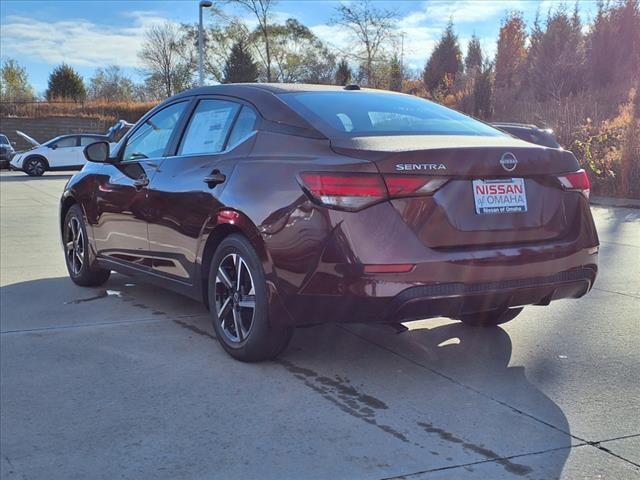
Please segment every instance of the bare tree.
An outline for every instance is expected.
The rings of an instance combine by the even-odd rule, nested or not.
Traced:
[[[160,25],[153,25],[145,34],[145,39],[139,56],[149,80],[155,85],[159,84],[165,96],[168,97],[192,85],[191,78],[193,74],[192,67],[184,58],[181,52],[182,45],[181,32],[178,26],[167,22]]]
[[[336,16],[332,20],[331,24],[344,26],[351,34],[355,44],[355,49],[351,51],[351,56],[355,56],[362,66],[364,79],[370,86],[377,86],[374,64],[378,61],[382,54],[386,43],[393,39],[397,28],[396,22],[397,14],[390,10],[375,8],[370,0],[341,4],[336,10]]]
[[[265,66],[267,82],[272,82],[271,59],[270,17],[270,8],[276,3],[275,0],[227,0],[227,3],[235,4],[240,6],[255,15],[258,21],[258,29],[263,39],[265,55],[263,59]]]

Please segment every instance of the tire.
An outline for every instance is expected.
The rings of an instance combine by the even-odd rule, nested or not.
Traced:
[[[23,169],[29,176],[36,177],[42,176],[46,171],[48,167],[46,160],[41,157],[31,157],[25,161]]]
[[[488,327],[500,325],[512,320],[523,311],[523,307],[518,307],[516,308],[512,308],[475,313],[461,316],[460,320],[467,325],[475,327]]]
[[[65,217],[63,229],[63,239],[65,258],[65,262],[71,280],[78,285],[83,286],[98,286],[104,284],[110,276],[110,270],[100,268],[96,268],[90,265],[90,260],[87,234],[82,210],[78,204],[71,206]]]
[[[215,251],[209,268],[208,295],[213,327],[219,341],[228,354],[238,360],[245,362],[254,362],[274,359],[286,348],[292,336],[293,328],[287,327],[272,327],[268,317],[269,306],[268,302],[266,280],[259,257],[248,240],[243,235],[233,234],[224,239]],[[238,282],[238,270],[241,274]]]

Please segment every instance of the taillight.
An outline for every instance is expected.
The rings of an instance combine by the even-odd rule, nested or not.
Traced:
[[[324,205],[353,210],[359,209],[387,198],[387,191],[381,176],[377,174],[333,173],[305,172],[300,177],[307,191],[317,200]]]
[[[580,191],[585,197],[589,198],[590,190],[590,183],[589,178],[585,170],[581,169],[579,171],[567,174],[556,176],[565,190]]]
[[[447,178],[437,177],[409,176],[410,175],[384,175],[384,180],[388,190],[390,197],[410,196],[421,195],[428,195],[433,193],[439,188],[447,182]]]
[[[303,188],[317,201],[327,206],[351,210],[358,210],[375,203],[392,198],[410,196],[429,195],[433,193],[448,180],[445,178],[390,174],[386,175],[367,173],[305,172],[300,174]]]

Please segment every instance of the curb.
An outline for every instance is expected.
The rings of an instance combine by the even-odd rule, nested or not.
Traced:
[[[590,200],[591,205],[608,207],[627,208],[640,209],[640,199],[620,198],[613,197],[609,197],[593,196]]]

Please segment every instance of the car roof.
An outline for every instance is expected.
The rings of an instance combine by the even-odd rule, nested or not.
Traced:
[[[216,95],[232,97],[249,102],[254,105],[266,120],[295,127],[307,131],[309,135],[315,138],[325,138],[323,134],[314,127],[303,117],[289,106],[279,95],[289,93],[318,92],[340,92],[356,94],[360,91],[402,95],[398,93],[372,89],[346,89],[342,86],[330,85],[307,84],[269,83],[238,83],[234,84],[226,84],[198,87],[184,91],[168,99],[159,106],[183,98],[201,95]]]
[[[259,90],[275,94],[309,92],[337,91],[348,91],[342,86],[318,84],[306,84],[302,83],[298,84],[288,83],[236,83],[232,84],[226,84],[198,87],[183,92],[184,94],[188,93],[192,95],[215,94],[231,94],[231,92],[240,93],[251,93],[252,91]],[[372,90],[363,88],[361,90]]]
[[[86,133],[75,133],[73,134],[66,134],[55,137],[51,140],[58,140],[66,138],[82,136],[98,138],[102,138],[107,136],[102,134]]]

